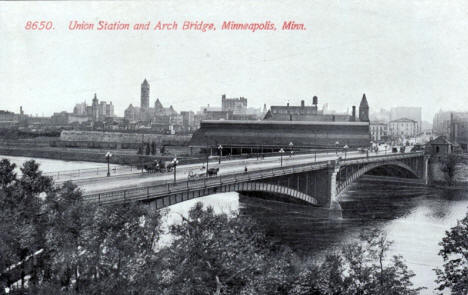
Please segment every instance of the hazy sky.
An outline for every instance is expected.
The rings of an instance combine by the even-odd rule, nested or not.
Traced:
[[[74,104],[86,100],[89,104],[95,91],[99,99],[112,100],[117,114],[121,115],[129,104],[139,105],[141,81],[146,77],[150,83],[150,105],[158,97],[165,106],[173,105],[176,110],[198,110],[201,105],[219,105],[223,92],[229,97],[247,96],[249,107],[290,103],[298,105],[303,98],[309,105],[314,95],[319,96],[319,104],[328,103],[330,109],[345,111],[358,103],[365,92],[371,109],[388,108],[399,105],[423,107],[423,119],[432,121],[433,114],[439,109],[468,110],[468,1],[254,1],[183,1],[131,2],[0,2],[0,108],[17,112],[21,104],[26,113],[50,115],[55,111],[72,111]],[[162,21],[179,23],[179,31],[68,31],[68,23],[73,20],[95,22],[100,20],[125,22],[130,24]],[[222,22],[230,20],[240,22],[274,22],[278,30],[273,32],[221,31]],[[184,20],[212,22],[218,27],[216,32],[181,31],[181,25]],[[56,29],[49,31],[27,31],[23,28],[28,20],[52,20]],[[282,22],[288,20],[306,24],[306,31],[281,31]]]

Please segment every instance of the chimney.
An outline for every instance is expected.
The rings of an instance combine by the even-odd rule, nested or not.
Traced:
[[[289,101],[287,104],[287,107],[289,107]]]
[[[301,107],[304,108],[305,107],[305,103],[304,100],[301,100]]]
[[[314,96],[313,99],[313,105],[318,105],[318,100],[317,96]]]
[[[356,106],[352,106],[352,121],[356,121]]]

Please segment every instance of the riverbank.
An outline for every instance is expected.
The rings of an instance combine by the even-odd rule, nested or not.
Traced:
[[[9,156],[13,156],[50,159],[69,161],[84,161],[91,162],[106,163],[107,161],[104,155],[109,151],[113,154],[110,160],[110,164],[129,165],[136,165],[142,161],[165,160],[172,160],[174,156],[172,155],[143,155],[137,155],[135,151],[131,150],[110,150],[70,148],[38,147],[0,146],[0,154]],[[179,164],[189,164],[203,161],[199,156],[178,156]]]

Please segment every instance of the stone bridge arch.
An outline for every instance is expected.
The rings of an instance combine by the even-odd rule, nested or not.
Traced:
[[[339,183],[337,179],[336,194],[338,196],[348,188],[352,183],[365,174],[370,171],[380,167],[386,167],[391,169],[395,169],[397,167],[409,173],[413,178],[419,178],[419,177],[415,170],[411,167],[405,163],[400,161],[393,161],[389,162],[380,162],[368,164],[360,168],[347,177],[344,181],[340,182]]]
[[[166,207],[189,200],[199,198],[213,194],[219,193],[236,192],[240,193],[245,192],[256,192],[277,194],[289,198],[305,202],[314,206],[319,206],[321,205],[316,198],[312,196],[299,191],[295,189],[280,185],[260,182],[242,182],[244,183],[224,184],[216,187],[208,188],[202,188],[198,190],[184,191],[167,195],[151,200],[151,202],[156,209],[160,209]]]

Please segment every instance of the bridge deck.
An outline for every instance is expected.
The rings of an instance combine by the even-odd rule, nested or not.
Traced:
[[[85,194],[85,199],[90,202],[95,202],[101,204],[109,204],[133,201],[152,200],[172,194],[191,191],[201,190],[218,187],[225,185],[269,179],[275,177],[300,173],[316,170],[327,169],[331,164],[331,160],[313,163],[296,165],[292,166],[262,169],[241,173],[235,173],[212,177],[205,177],[201,179],[191,180],[179,180],[176,182],[166,182],[158,184],[136,188],[116,190],[103,193],[89,194]],[[412,153],[381,155],[366,157],[366,156],[352,159],[340,160],[338,165],[342,166],[367,163],[385,162],[424,156],[421,152],[416,152]]]

